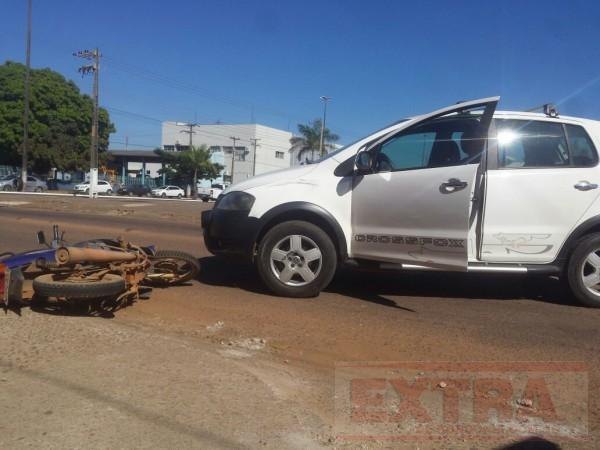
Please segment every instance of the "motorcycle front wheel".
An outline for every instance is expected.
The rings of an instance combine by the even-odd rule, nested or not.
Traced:
[[[146,275],[145,282],[148,284],[158,286],[177,285],[197,278],[200,271],[200,265],[197,259],[193,256],[184,252],[173,250],[158,250],[154,255],[150,257],[151,267]]]

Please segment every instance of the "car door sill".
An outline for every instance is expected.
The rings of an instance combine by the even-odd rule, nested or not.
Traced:
[[[501,273],[524,274],[551,275],[559,275],[562,271],[562,266],[553,264],[511,264],[489,263],[481,263],[475,262],[468,264],[466,271],[471,273]],[[360,260],[351,260],[346,261],[348,266],[360,269],[375,270],[407,270],[430,271],[450,271],[447,269],[442,269],[420,265],[403,263],[391,263]]]

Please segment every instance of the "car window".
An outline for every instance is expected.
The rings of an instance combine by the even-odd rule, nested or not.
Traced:
[[[471,115],[452,115],[435,119],[403,131],[384,142],[377,149],[375,155],[375,168],[377,172],[394,171],[429,168],[450,166],[473,162],[477,162],[485,146],[485,140],[479,123],[480,117]]]
[[[562,124],[557,122],[533,121],[506,119],[496,119],[498,151],[498,167],[503,168],[559,167],[571,166],[569,151]]]
[[[36,179],[30,176],[28,176],[27,179],[27,181],[34,182],[36,181]]]
[[[586,132],[583,127],[575,125],[567,124],[566,129],[572,164],[579,167],[590,167],[595,166],[598,162],[598,158],[596,150],[589,136]]]

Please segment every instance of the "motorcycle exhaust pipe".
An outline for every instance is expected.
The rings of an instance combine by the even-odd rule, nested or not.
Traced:
[[[63,265],[81,263],[85,262],[94,263],[126,262],[135,260],[137,256],[135,253],[89,248],[69,247],[59,247],[55,253],[55,258],[58,264]]]

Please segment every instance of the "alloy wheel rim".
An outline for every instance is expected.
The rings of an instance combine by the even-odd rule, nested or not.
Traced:
[[[314,281],[318,276],[322,268],[322,252],[316,243],[311,239],[302,235],[289,235],[279,241],[273,248],[270,255],[270,264],[272,272],[279,281],[288,286],[298,287],[307,285]]]
[[[590,252],[583,262],[580,272],[581,279],[583,284],[588,291],[594,295],[600,297],[600,257],[598,254],[600,249],[595,249],[594,251]]]

